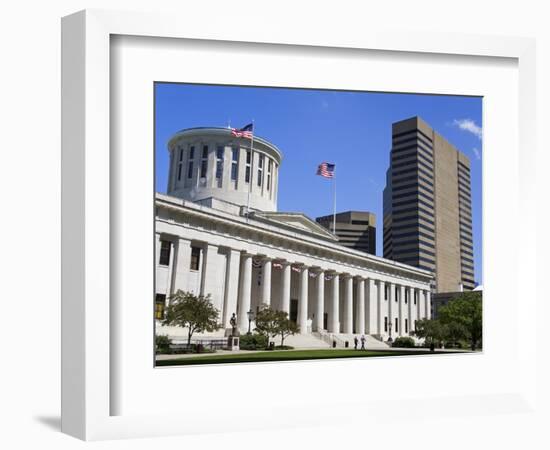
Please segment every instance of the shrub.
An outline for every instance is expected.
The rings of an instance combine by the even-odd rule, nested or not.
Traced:
[[[169,353],[170,351],[170,346],[172,342],[170,338],[168,336],[164,335],[157,335],[155,336],[155,340],[156,348],[158,353]]]
[[[172,354],[176,354],[207,353],[215,353],[216,351],[206,344],[200,343],[192,343],[189,347],[185,344],[171,344],[169,349],[165,353]]]
[[[415,344],[414,340],[410,337],[399,337],[394,340],[392,347],[409,348],[414,348]]]
[[[279,346],[275,346],[275,350],[291,350],[295,348],[293,346],[285,345],[277,345]]]
[[[246,334],[240,336],[240,349],[245,350],[250,350],[265,349],[268,345],[268,341],[266,336],[259,334],[255,333],[250,335]]]

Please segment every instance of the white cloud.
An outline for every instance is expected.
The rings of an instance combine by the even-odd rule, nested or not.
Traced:
[[[480,160],[481,159],[481,155],[479,149],[475,147],[472,150],[477,160]]]
[[[453,121],[453,125],[458,126],[461,130],[469,132],[475,135],[481,140],[482,138],[482,128],[476,124],[474,120],[468,119],[456,119]]]

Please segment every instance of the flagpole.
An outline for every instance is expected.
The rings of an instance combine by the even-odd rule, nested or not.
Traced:
[[[250,205],[250,199],[253,181],[253,171],[254,155],[253,146],[255,129],[254,122],[254,118],[252,121],[252,133],[250,149],[251,148],[250,154],[251,158],[250,166],[250,170],[249,187],[247,197],[247,223],[249,219]]]
[[[336,234],[336,181],[335,170],[334,168],[333,175],[333,234]]]

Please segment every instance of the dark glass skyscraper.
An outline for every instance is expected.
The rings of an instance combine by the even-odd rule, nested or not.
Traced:
[[[474,275],[470,167],[469,159],[448,142],[419,117],[414,117],[393,124],[391,157],[383,196],[383,239],[384,257],[408,264],[434,272],[435,276],[433,292],[449,292],[474,289]]]

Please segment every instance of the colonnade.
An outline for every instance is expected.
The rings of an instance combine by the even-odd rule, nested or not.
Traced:
[[[251,292],[253,261],[261,261],[261,298],[255,300],[256,305],[262,304],[290,313],[292,276],[292,271],[299,272],[297,301],[298,305],[296,321],[301,333],[306,333],[308,329],[308,319],[312,319],[313,332],[325,329],[325,312],[327,316],[326,328],[328,332],[350,334],[368,334],[387,336],[393,331],[393,336],[404,336],[414,331],[416,320],[430,318],[430,291],[402,283],[380,279],[375,277],[355,275],[342,271],[328,270],[318,266],[312,266],[281,260],[275,260],[243,253],[241,257],[240,276],[241,283],[238,300],[238,325],[241,330],[247,329],[252,301]],[[279,298],[272,298],[273,264],[281,271]],[[314,285],[313,307],[309,311],[310,301],[310,278],[315,278]]]
[[[237,325],[242,332],[248,329],[249,321],[248,312],[255,306],[264,304],[291,314],[291,297],[293,293],[297,304],[296,321],[301,333],[324,330],[333,333],[377,335],[384,338],[408,335],[414,330],[416,320],[430,317],[430,290],[414,286],[414,281],[393,277],[388,274],[374,274],[366,270],[346,271],[347,266],[342,265],[342,270],[337,270],[338,265],[333,262],[325,267],[258,255],[233,249],[219,247],[209,243],[192,245],[191,241],[179,237],[170,261],[172,278],[169,282],[172,293],[177,289],[197,291],[204,295],[210,293],[221,314],[220,319],[225,328],[230,327],[230,320],[233,313],[237,314]],[[195,271],[191,259],[192,248],[199,246],[201,253],[199,270]],[[261,270],[261,282],[254,277],[253,268]],[[193,289],[190,281],[193,276],[198,277],[196,283],[197,289]],[[276,270],[278,287],[273,288],[274,276]],[[258,282],[258,287],[253,289],[254,282]],[[298,274],[292,277],[293,272]]]

